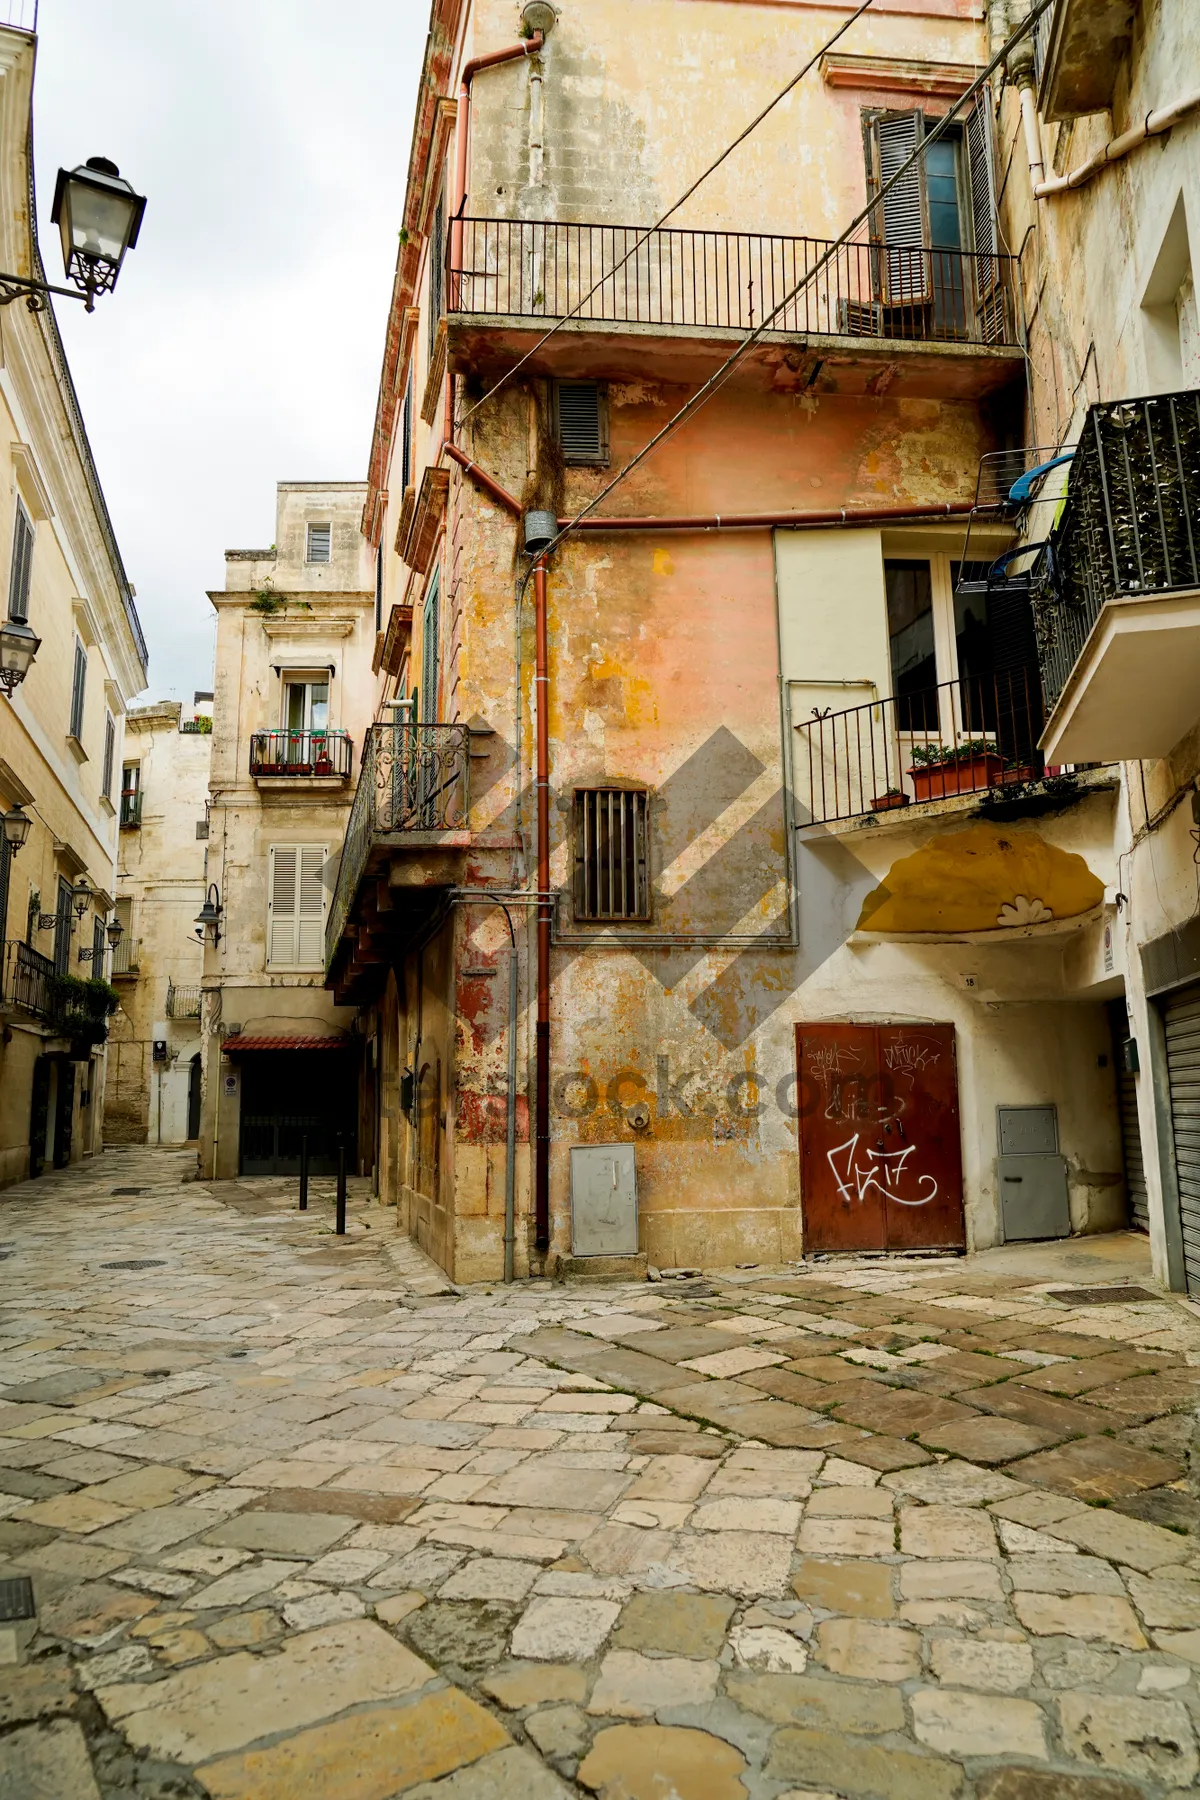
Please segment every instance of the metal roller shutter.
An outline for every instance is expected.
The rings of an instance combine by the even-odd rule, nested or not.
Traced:
[[[1118,1094],[1128,1202],[1131,1226],[1145,1233],[1149,1232],[1148,1201],[1137,1108],[1136,1078],[1130,1073],[1121,1069],[1118,1076]]]
[[[1192,985],[1169,997],[1164,1011],[1173,1136],[1187,1284],[1190,1295],[1200,1295],[1200,986]]]

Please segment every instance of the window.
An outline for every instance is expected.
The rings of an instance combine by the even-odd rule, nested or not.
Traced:
[[[134,828],[140,826],[140,819],[142,798],[140,783],[140,763],[123,766],[120,817],[121,827]]]
[[[6,836],[0,831],[0,944],[6,939],[12,852]]]
[[[938,727],[937,675],[931,571],[927,561],[885,561],[885,582],[893,694],[896,698],[896,726],[903,731],[936,731]]]
[[[413,378],[410,366],[403,404],[401,430],[401,491],[402,497],[412,483],[413,394]]]
[[[329,564],[331,560],[331,550],[332,528],[330,523],[310,523],[307,527],[306,561],[310,564]]]
[[[102,797],[111,801],[114,770],[116,728],[112,714],[106,712],[101,791]]]
[[[286,680],[284,686],[284,726],[290,732],[327,732],[329,722],[329,681],[325,679]]]
[[[69,734],[78,742],[82,740],[87,666],[87,652],[81,639],[77,637],[75,643],[74,664],[70,716]]]
[[[430,723],[436,721],[438,713],[439,638],[439,579],[436,570],[426,594],[422,614],[422,641],[420,691],[424,709],[421,722]]]
[[[24,505],[19,496],[16,502],[8,610],[9,618],[14,621],[27,622],[28,608],[34,538],[34,526]]]
[[[71,883],[60,877],[58,883],[55,925],[53,959],[56,972],[60,975],[70,974],[70,951],[73,917],[73,889]]]
[[[275,846],[270,850],[267,963],[269,967],[321,969],[324,965],[324,920],[325,902],[322,872],[328,853],[324,847],[306,846]]]
[[[598,464],[608,462],[607,419],[599,384],[595,382],[564,382],[556,385],[557,431],[564,461],[570,464]]]
[[[576,790],[574,843],[575,853],[574,909],[577,920],[649,919],[650,909],[647,840],[648,796],[646,790],[608,789]]]
[[[91,972],[94,978],[103,979],[105,971],[106,933],[105,922],[99,914],[93,914],[92,954],[92,967]]]
[[[443,186],[436,205],[429,245],[429,279],[428,348],[429,362],[433,363],[439,325],[443,315],[445,302],[445,267],[447,251],[445,194],[443,174]]]

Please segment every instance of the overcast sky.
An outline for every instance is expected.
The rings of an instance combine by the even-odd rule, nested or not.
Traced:
[[[49,280],[62,283],[61,254],[49,216],[56,169],[106,154],[149,200],[140,242],[127,258],[115,295],[101,298],[93,315],[64,299],[56,309],[93,449],[150,650],[150,698],[184,698],[211,685],[214,615],[205,591],[223,586],[223,549],[269,545],[275,537],[274,488],[279,479],[365,478],[428,7],[425,0],[204,0],[41,0],[34,119],[41,243]]]

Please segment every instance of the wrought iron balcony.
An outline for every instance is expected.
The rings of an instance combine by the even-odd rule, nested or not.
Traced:
[[[1038,671],[1034,666],[964,677],[924,689],[889,696],[838,712],[814,710],[811,718],[797,724],[792,776],[798,824],[827,824],[993,789],[1010,789],[1042,777],[1046,768],[1036,745],[1045,719]]]
[[[1057,704],[1106,605],[1200,589],[1200,392],[1185,392],[1099,404],[1090,409],[1070,468],[1067,498],[1035,580],[1034,599],[1043,687],[1049,712]]]
[[[326,935],[327,965],[333,959],[347,924],[372,851],[380,841],[411,836],[466,831],[469,817],[468,784],[471,730],[465,725],[378,723],[370,727],[364,742],[361,770],[349,818]]]
[[[467,218],[456,222],[448,240],[447,309],[450,313],[554,320],[573,314],[585,323],[748,330],[771,317],[772,332],[1014,348],[1020,343],[1015,306],[1014,257],[946,249],[891,246],[863,241],[841,245],[821,271],[799,286],[833,245],[818,238],[669,228],[650,232],[636,226]]]
[[[169,977],[166,1007],[167,1017],[173,1019],[199,1018],[201,1014],[202,992],[200,985],[178,986]]]
[[[5,947],[4,998],[8,1004],[46,1022],[53,1023],[62,1009],[56,985],[57,975],[53,961],[22,941],[8,941]]]
[[[120,829],[140,829],[142,812],[142,796],[140,790],[122,790],[120,805]]]
[[[350,737],[343,731],[307,731],[279,730],[257,733],[251,737],[249,771],[254,778],[317,778],[345,780],[351,775],[353,746]]]

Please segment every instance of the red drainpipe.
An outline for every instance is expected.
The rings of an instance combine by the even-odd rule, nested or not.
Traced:
[[[462,215],[467,197],[471,88],[474,76],[480,71],[538,53],[544,45],[544,33],[537,31],[521,43],[469,60],[461,70],[457,123],[456,165],[451,234],[452,252],[451,267],[462,269]]]
[[[535,668],[537,864],[538,903],[537,916],[537,1010],[535,1052],[536,1134],[535,1157],[535,1248],[546,1253],[550,1245],[549,1171],[550,1124],[549,1117],[550,1033],[550,938],[551,932],[549,818],[549,781],[547,569],[544,557],[534,567],[536,650]]]

